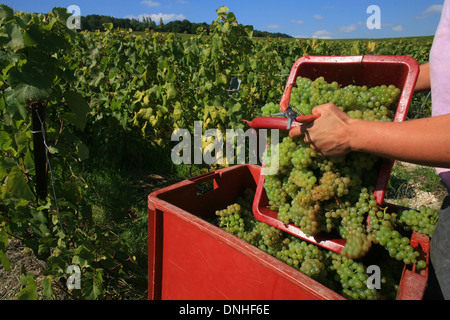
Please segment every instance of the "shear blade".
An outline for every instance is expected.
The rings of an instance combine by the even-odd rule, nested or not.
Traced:
[[[294,120],[294,119],[288,117],[287,120],[287,130],[290,130],[291,127]]]

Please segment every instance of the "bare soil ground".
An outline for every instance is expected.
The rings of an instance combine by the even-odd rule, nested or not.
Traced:
[[[417,209],[422,205],[438,210],[441,206],[443,200],[447,194],[447,191],[444,186],[440,185],[432,190],[428,190],[424,185],[424,179],[411,174],[410,179],[403,184],[399,189],[401,189],[394,193],[386,192],[385,201],[389,203],[405,206],[413,209]],[[401,168],[405,172],[412,172],[421,166],[409,163],[396,161],[395,165]]]

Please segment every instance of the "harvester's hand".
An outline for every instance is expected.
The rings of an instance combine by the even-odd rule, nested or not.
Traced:
[[[303,124],[300,126],[294,127],[290,130],[289,134],[291,138],[297,138],[303,135],[305,142],[309,143],[313,149],[317,151],[319,155],[326,156],[336,156],[345,154],[351,151],[350,144],[351,139],[356,137],[351,137],[348,129],[349,125],[356,120],[351,118],[348,115],[333,104],[329,103],[315,107],[312,111],[312,115],[320,115],[319,118],[311,122]]]

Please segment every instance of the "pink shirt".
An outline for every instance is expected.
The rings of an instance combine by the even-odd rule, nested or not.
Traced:
[[[430,75],[432,99],[432,116],[435,116],[450,113],[450,0],[445,0],[441,16],[440,22],[438,26],[430,53]],[[450,169],[436,168],[437,172],[445,184],[450,188]]]

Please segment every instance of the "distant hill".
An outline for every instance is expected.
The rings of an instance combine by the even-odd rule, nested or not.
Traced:
[[[109,16],[97,15],[88,15],[81,18],[81,29],[89,31],[103,30],[103,23],[112,23],[114,27],[130,29],[134,31],[145,31],[146,29],[153,30],[160,32],[185,33],[188,34],[196,34],[196,30],[201,27],[208,31],[210,25],[205,22],[201,23],[193,23],[187,20],[178,20],[169,22],[165,24],[161,21],[159,21],[159,25],[149,17],[144,17],[142,21],[137,19],[123,18],[117,18]],[[281,33],[270,33],[272,32],[254,30],[253,37],[293,38],[291,36]]]

